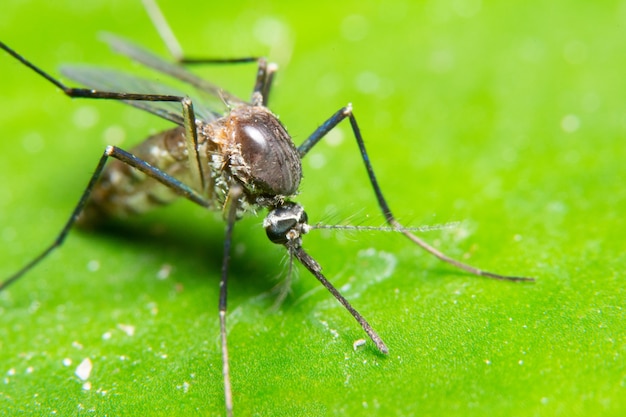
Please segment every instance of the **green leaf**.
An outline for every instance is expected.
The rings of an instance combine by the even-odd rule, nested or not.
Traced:
[[[351,101],[382,189],[399,219],[410,226],[461,221],[459,226],[422,234],[423,238],[451,256],[493,272],[537,277],[536,283],[508,283],[471,276],[438,261],[398,235],[384,232],[312,231],[304,246],[319,261],[328,277],[379,332],[391,351],[386,357],[376,351],[354,320],[303,268],[282,308],[272,311],[275,285],[288,269],[283,249],[268,242],[260,225],[264,213],[237,223],[229,286],[228,338],[236,415],[559,416],[623,415],[626,410],[625,236],[626,74],[626,8],[621,2],[467,2],[321,2],[302,4],[283,2],[163,2],[162,7],[186,51],[192,56],[233,57],[265,54],[280,65],[270,104],[299,144],[337,109]],[[124,221],[104,233],[72,232],[64,246],[0,295],[0,409],[8,415],[224,415],[217,301],[224,228],[221,217],[183,201],[140,218]],[[43,250],[63,227],[107,143],[128,148],[169,124],[127,106],[100,101],[72,100],[6,54],[0,52],[0,280],[11,275]],[[101,30],[119,34],[166,56],[166,50],[137,1],[7,1],[0,17],[0,39],[55,76],[62,63],[89,63],[145,75],[151,73],[111,53],[96,37]],[[322,142],[303,160],[305,175],[298,200],[305,206],[312,222],[379,225],[383,222],[347,122],[327,141]],[[254,66],[197,69],[198,73],[247,98],[253,85]],[[80,378],[75,371],[87,358],[92,368]]]

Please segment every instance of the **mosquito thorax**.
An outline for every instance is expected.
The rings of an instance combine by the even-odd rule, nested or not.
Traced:
[[[297,150],[285,128],[274,114],[263,106],[252,106],[246,105],[232,109],[224,123],[229,144],[227,152],[229,165],[233,176],[246,187],[248,193],[257,196],[290,196],[295,194],[299,186],[302,175],[301,159]]]
[[[263,224],[269,239],[276,244],[286,244],[290,242],[298,242],[302,235],[308,233],[310,229],[308,222],[308,217],[302,206],[296,203],[286,201],[283,205],[273,208],[264,219]]]

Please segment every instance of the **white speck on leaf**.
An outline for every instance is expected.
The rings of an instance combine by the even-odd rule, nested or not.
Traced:
[[[119,323],[116,327],[125,333],[129,336],[133,336],[135,333],[135,327],[131,325]]]
[[[100,268],[100,262],[97,260],[92,260],[88,262],[87,267],[88,271],[93,272],[95,272],[99,270]]]
[[[364,339],[359,339],[355,341],[354,340],[353,346],[353,350],[355,351],[360,347],[366,344],[366,340]]]
[[[167,279],[170,275],[172,270],[172,266],[169,264],[163,264],[160,269],[157,273],[157,277],[159,280],[163,280]]]
[[[85,381],[88,379],[93,368],[92,362],[89,358],[85,358],[78,366],[75,371],[75,375],[82,380]]]

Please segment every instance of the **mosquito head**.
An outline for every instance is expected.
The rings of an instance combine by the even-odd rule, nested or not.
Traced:
[[[301,205],[291,202],[287,202],[284,204],[274,208],[270,211],[264,220],[263,225],[266,231],[268,238],[274,243],[286,245],[290,243],[300,247],[301,242],[301,236],[309,231],[310,227],[307,222],[309,218]]]

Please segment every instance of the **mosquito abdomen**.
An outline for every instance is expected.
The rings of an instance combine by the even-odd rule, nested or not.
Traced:
[[[169,188],[143,173],[118,160],[113,160],[106,167],[78,221],[80,226],[88,226],[109,218],[121,218],[143,213],[155,207],[171,203],[179,196]],[[132,154],[184,183],[192,184],[188,161],[185,136],[183,127],[178,127],[153,135],[135,147],[130,150]]]

